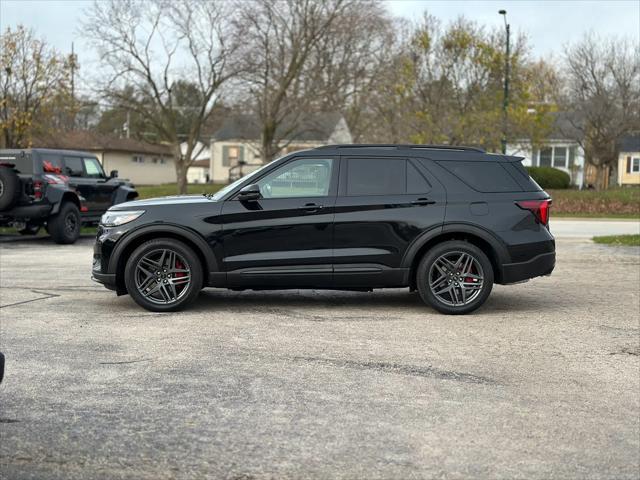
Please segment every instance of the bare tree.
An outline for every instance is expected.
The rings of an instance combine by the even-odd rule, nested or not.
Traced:
[[[245,65],[241,78],[243,89],[247,97],[247,104],[258,120],[261,133],[260,154],[264,162],[270,161],[282,150],[295,134],[305,116],[318,107],[317,100],[322,94],[309,79],[313,74],[312,59],[315,48],[331,33],[334,22],[351,9],[366,8],[374,4],[370,0],[302,0],[288,1],[254,0],[241,3],[242,10],[238,21],[247,27],[243,57]]]
[[[621,138],[625,133],[640,128],[640,49],[628,40],[602,39],[590,33],[576,44],[568,46],[565,53],[566,69],[565,75],[566,85],[562,106],[569,114],[569,119],[576,134],[574,139],[584,148],[587,161],[596,167],[598,172],[596,186],[601,189],[604,184],[604,172],[606,166],[615,166],[618,158],[618,145]]]
[[[117,105],[137,113],[155,129],[161,141],[171,146],[174,154],[179,194],[187,191],[187,172],[196,157],[195,149],[201,136],[202,128],[213,112],[221,88],[236,72],[231,61],[239,43],[239,36],[232,33],[233,4],[219,0],[203,1],[195,0],[104,0],[93,3],[82,29],[98,48],[109,76],[101,86],[102,95]],[[184,90],[189,92],[189,102],[185,102]],[[180,147],[181,142],[186,142],[185,154]]]
[[[7,29],[0,37],[0,128],[2,132],[1,144],[7,147],[29,147],[33,133],[41,133],[48,128],[54,112],[53,107],[64,108],[69,96],[68,82],[70,67],[68,60],[43,41],[36,38],[33,32],[19,25],[16,30]]]

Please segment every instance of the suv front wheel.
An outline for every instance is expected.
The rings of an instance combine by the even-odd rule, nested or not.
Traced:
[[[464,314],[473,311],[482,305],[488,297],[492,289],[494,280],[494,272],[490,261],[485,253],[479,247],[464,241],[447,241],[430,249],[422,259],[418,267],[416,280],[419,293],[423,301],[440,312],[447,314]]]
[[[179,310],[194,300],[203,286],[203,274],[199,259],[193,250],[180,241],[169,238],[146,241],[136,249],[127,260],[124,277],[127,290],[136,303],[148,310],[158,312]]]
[[[48,220],[47,230],[55,242],[59,244],[72,244],[80,237],[81,218],[79,208],[73,203],[67,201],[61,205],[59,212]]]

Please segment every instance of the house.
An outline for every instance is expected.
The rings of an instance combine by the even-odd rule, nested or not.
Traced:
[[[195,159],[191,165],[187,173],[187,179],[188,183],[208,183],[210,180],[210,147],[205,143],[198,141],[195,146],[193,152]],[[181,144],[181,151],[184,156],[186,153],[188,143],[185,142]]]
[[[90,131],[79,131],[59,132],[54,135],[34,139],[32,147],[76,150],[89,152],[97,156],[107,174],[113,170],[117,170],[121,178],[129,179],[135,184],[150,185],[176,182],[176,175],[174,157],[171,148],[165,145],[155,144],[129,138],[121,138],[114,135],[106,134]]]
[[[561,169],[570,175],[572,184],[581,188],[585,185],[585,154],[584,150],[575,139],[580,137],[578,132],[569,119],[567,115],[562,112],[556,112],[554,116],[551,132],[542,145],[534,148],[530,139],[521,139],[507,144],[507,154],[524,157],[523,166],[546,166]]]
[[[636,132],[623,137],[619,146],[618,169],[618,184],[622,186],[631,185],[640,185],[640,132]]]
[[[212,135],[210,153],[211,151],[210,171],[212,181],[216,183],[226,183],[234,179],[247,174],[262,165],[262,161],[259,149],[261,137],[260,125],[256,119],[249,115],[236,115],[227,118],[221,127]],[[279,128],[280,132],[276,132],[277,137],[286,136],[280,143],[287,146],[281,151],[283,155],[297,150],[314,148],[328,144],[352,143],[352,137],[344,117],[338,113],[322,113],[307,117],[299,121],[294,125],[285,121]],[[282,135],[282,132],[291,132],[287,135]]]

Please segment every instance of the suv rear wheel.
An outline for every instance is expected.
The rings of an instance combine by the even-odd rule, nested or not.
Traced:
[[[0,167],[0,210],[7,210],[14,205],[14,204],[18,199],[20,192],[20,187],[21,185],[20,180],[17,174],[12,168],[4,167]]]
[[[69,244],[73,243],[78,239],[80,234],[81,220],[79,209],[74,203],[66,202],[61,205],[59,213],[51,217],[48,221],[47,230],[55,242],[59,244]]]
[[[168,238],[146,241],[136,249],[127,260],[124,277],[127,290],[136,303],[148,310],[158,312],[179,310],[194,300],[203,286],[203,274],[199,259],[193,250],[180,241]]]
[[[479,248],[472,244],[462,241],[447,241],[434,247],[422,258],[417,271],[417,287],[423,301],[440,312],[448,314],[464,314],[473,311],[482,305],[488,297],[493,287],[494,277],[493,267],[486,254]]]
[[[39,224],[26,223],[26,225],[22,228],[18,230],[18,233],[22,235],[36,235],[39,231],[41,227]]]

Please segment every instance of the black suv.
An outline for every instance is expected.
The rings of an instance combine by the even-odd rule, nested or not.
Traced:
[[[548,228],[550,197],[529,176],[517,157],[489,154],[476,148],[408,145],[338,145],[293,153],[270,163],[220,190],[213,196],[181,196],[138,201],[111,208],[101,219],[94,250],[93,278],[120,294],[130,294],[137,303],[151,311],[175,310],[193,301],[202,287],[224,287],[232,289],[330,289],[363,290],[404,287],[417,290],[424,301],[441,312],[453,314],[468,313],[485,303],[494,283],[509,284],[552,273],[555,263],[555,241]]]
[[[57,243],[65,244],[75,242],[79,236],[81,224],[89,225],[98,223],[101,216],[110,206],[134,199],[139,195],[130,183],[117,179],[117,171],[113,171],[109,177],[104,174],[101,164],[95,156],[84,152],[43,149],[28,149],[24,150],[0,150],[0,226],[15,226],[21,234],[35,235],[43,225]]]

